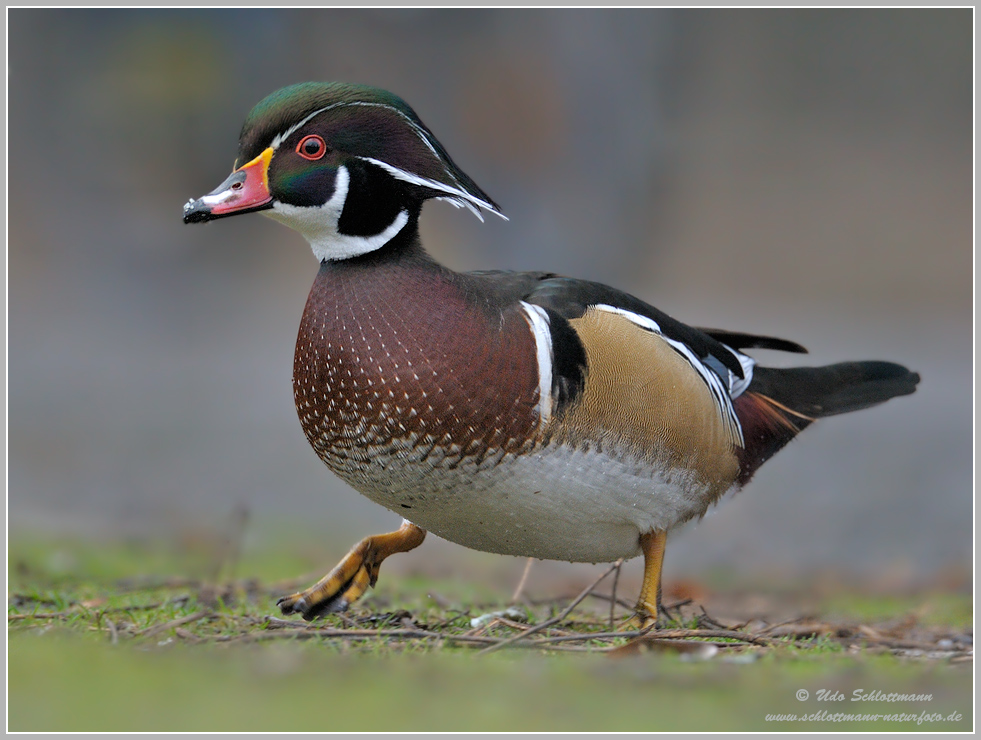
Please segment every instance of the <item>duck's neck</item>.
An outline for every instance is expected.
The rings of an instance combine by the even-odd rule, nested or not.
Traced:
[[[322,261],[310,293],[302,322],[317,320],[322,322],[349,315],[360,320],[395,321],[399,319],[410,325],[431,324],[425,317],[447,311],[451,313],[460,310],[468,300],[462,276],[438,263],[422,247],[416,226],[414,222],[401,233],[377,250],[348,259]],[[333,325],[335,332],[341,327]]]

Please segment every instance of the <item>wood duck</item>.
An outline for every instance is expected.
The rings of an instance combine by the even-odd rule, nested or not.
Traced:
[[[243,124],[234,171],[214,191],[183,206],[185,224],[258,211],[302,233],[321,264],[302,315],[294,358],[294,401],[306,438],[329,468],[361,493],[405,518],[397,532],[364,538],[320,583],[278,601],[283,614],[298,613],[307,619],[345,609],[375,583],[384,558],[420,546],[427,531],[466,547],[494,553],[577,562],[604,562],[644,555],[644,578],[636,610],[643,622],[657,619],[666,532],[704,512],[727,492],[745,485],[761,465],[817,418],[863,409],[914,391],[920,376],[897,364],[874,361],[785,369],[760,367],[743,350],[757,348],[802,353],[807,350],[792,341],[685,325],[631,295],[601,284],[542,272],[454,272],[431,259],[420,242],[418,219],[424,201],[435,198],[480,213],[503,215],[498,205],[459,168],[413,110],[401,98],[377,88],[339,83],[302,83],[281,89],[257,104]]]

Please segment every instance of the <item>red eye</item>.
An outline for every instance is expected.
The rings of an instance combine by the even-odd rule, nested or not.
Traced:
[[[327,153],[327,147],[323,138],[317,135],[308,135],[301,140],[297,146],[296,151],[302,157],[309,160],[319,160]]]

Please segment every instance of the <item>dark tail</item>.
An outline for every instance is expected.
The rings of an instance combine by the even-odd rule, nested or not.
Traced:
[[[856,411],[877,405],[894,397],[914,393],[920,375],[898,364],[876,361],[843,363],[817,368],[790,368],[786,369],[755,367],[752,383],[745,392],[734,400],[734,406],[743,428],[745,447],[739,454],[741,467],[739,482],[744,484],[762,464],[817,418]]]

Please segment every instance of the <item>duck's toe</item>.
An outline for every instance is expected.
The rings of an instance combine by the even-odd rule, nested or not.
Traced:
[[[284,615],[298,614],[309,621],[326,614],[344,611],[362,596],[377,580],[382,560],[395,553],[408,551],[421,544],[425,536],[425,531],[407,521],[396,532],[368,537],[357,544],[330,573],[310,588],[279,599],[276,604]]]

